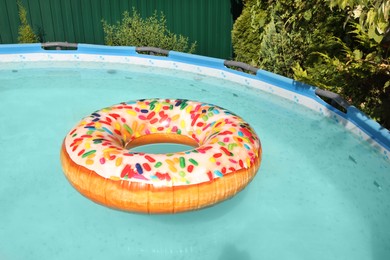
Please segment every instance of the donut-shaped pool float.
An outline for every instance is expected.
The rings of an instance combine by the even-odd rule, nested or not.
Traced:
[[[113,208],[126,211],[146,213],[174,213],[200,209],[228,199],[244,188],[254,177],[260,165],[261,159],[261,146],[260,141],[254,130],[243,119],[229,111],[215,105],[180,99],[146,99],[122,103],[96,111],[79,122],[65,137],[61,151],[61,161],[63,170],[68,180],[81,194],[98,203]],[[134,147],[155,143],[174,143],[188,145],[194,148],[187,151],[163,154],[151,154],[131,151]]]

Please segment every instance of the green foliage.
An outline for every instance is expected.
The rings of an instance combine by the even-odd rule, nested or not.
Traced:
[[[325,47],[332,48],[328,43],[326,39],[334,34],[328,30],[336,24],[345,20],[337,13],[336,15],[329,15],[331,11],[325,12],[327,6],[324,1],[320,0],[308,1],[294,1],[290,0],[274,1],[246,0],[242,15],[235,22],[232,33],[232,39],[234,51],[236,59],[289,77],[293,77],[294,73],[292,69],[296,61],[303,60],[313,51],[317,48],[321,49]]]
[[[232,34],[234,51],[238,60],[325,89],[341,94],[350,102],[388,128],[390,127],[390,76],[390,61],[388,55],[389,43],[385,44],[386,34],[379,40],[369,33],[373,25],[376,32],[380,32],[377,25],[380,18],[372,20],[369,12],[373,5],[365,6],[364,3],[379,4],[385,8],[381,11],[377,11],[379,18],[385,11],[390,1],[358,0],[342,1],[312,0],[314,1],[290,0],[275,1],[247,0],[243,12],[234,25]],[[361,16],[357,16],[356,8],[362,9]],[[385,27],[382,23],[380,28],[389,28],[388,20]],[[363,18],[370,22],[361,22]],[[243,38],[247,36],[249,40]]]
[[[356,36],[354,44],[350,45],[344,42],[339,38],[335,37],[329,40],[338,46],[342,51],[339,55],[335,55],[331,52],[314,52],[310,55],[315,58],[315,62],[301,62],[301,64],[295,63],[294,72],[295,79],[326,89],[333,91],[342,95],[353,104],[389,129],[390,123],[390,83],[390,59],[386,58],[384,50],[372,39],[368,39],[366,34]],[[350,32],[354,34],[361,31],[359,23],[353,25],[357,28]]]
[[[390,6],[390,1],[386,0],[330,0],[329,4],[331,8],[338,7],[343,10],[347,11],[349,19],[358,20],[360,27],[361,33],[367,34],[370,39],[374,39],[377,43],[381,42],[385,34],[389,24]]]
[[[143,19],[137,11],[133,8],[132,16],[126,11],[123,15],[122,21],[117,23],[116,25],[111,25],[104,21],[103,21],[103,29],[105,36],[105,42],[107,45],[124,46],[143,46],[156,47],[169,50],[173,50],[183,52],[194,53],[196,46],[196,42],[189,44],[189,38],[181,35],[177,35],[169,31],[166,25],[166,19],[162,12],[159,17],[156,11],[152,16],[145,19]]]
[[[232,43],[235,53],[237,60],[247,63],[257,67],[258,51],[261,41],[261,40],[257,32],[258,32],[257,24],[254,24],[254,28],[251,27],[249,23],[251,19],[250,5],[246,4],[241,15],[237,19],[234,25],[232,33]]]
[[[33,31],[27,19],[27,11],[21,2],[22,1],[18,1],[17,4],[18,4],[19,14],[20,23],[21,23],[18,29],[18,42],[21,43],[34,43],[38,42],[38,38],[37,36]]]
[[[367,19],[368,14],[373,6],[389,6],[390,1],[364,1],[369,5],[364,5],[363,1],[350,1],[349,5],[342,1],[338,1],[338,6],[345,9],[348,21],[345,27],[344,35],[349,36],[348,41],[342,37],[333,37],[329,40],[342,51],[336,54],[330,50],[325,49],[321,51],[312,52],[310,55],[313,59],[295,65],[294,72],[295,79],[336,92],[342,95],[353,104],[386,127],[390,129],[390,59],[388,55],[388,46],[384,45],[385,36],[384,31],[380,31],[380,26],[386,29],[389,25],[388,20],[385,26],[381,25],[381,11],[376,10],[377,14],[375,19]],[[358,7],[361,10],[358,16],[356,10]],[[352,17],[351,12],[356,14]]]

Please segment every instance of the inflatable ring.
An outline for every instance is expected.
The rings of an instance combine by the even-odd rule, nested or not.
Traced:
[[[126,211],[148,213],[174,213],[200,209],[228,199],[244,188],[254,177],[260,165],[261,159],[261,144],[254,130],[240,117],[224,109],[214,105],[179,99],[148,99],[122,103],[96,111],[79,122],[65,137],[61,151],[61,159],[63,170],[68,180],[81,194],[98,203],[113,208]],[[154,143],[175,143],[188,145],[194,148],[187,151],[167,154],[150,154],[131,151],[134,147]]]

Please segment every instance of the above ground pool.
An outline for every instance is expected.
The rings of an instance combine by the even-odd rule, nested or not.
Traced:
[[[218,259],[222,260],[279,259],[353,260],[386,259],[390,258],[390,135],[388,130],[383,128],[338,96],[244,64],[152,48],[113,47],[79,44],[29,44],[25,45],[0,45],[0,166],[0,259]],[[80,195],[68,182],[61,169],[60,150],[65,135],[82,118],[99,109],[126,101],[151,98],[187,99],[217,105],[237,114],[250,124],[259,136],[263,150],[261,167],[253,180],[246,188],[231,199],[198,211],[166,215],[135,214],[111,209],[95,203]],[[138,147],[140,152],[161,153],[184,151],[189,148],[183,145],[160,144]],[[338,110],[329,103],[337,103]],[[59,46],[66,46],[61,50],[55,50]]]

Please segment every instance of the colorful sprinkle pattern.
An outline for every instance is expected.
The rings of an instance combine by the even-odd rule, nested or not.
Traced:
[[[126,180],[134,182],[143,182],[158,186],[187,185],[207,182],[244,168],[249,168],[260,155],[260,141],[253,129],[241,118],[222,108],[209,104],[180,99],[173,100],[167,99],[147,99],[121,103],[95,112],[82,120],[65,138],[65,147],[71,159],[76,163],[96,172],[103,177],[115,180]],[[126,148],[129,143],[138,137],[157,133],[185,135],[195,140],[200,145],[188,151],[168,154],[154,154],[138,153]]]

